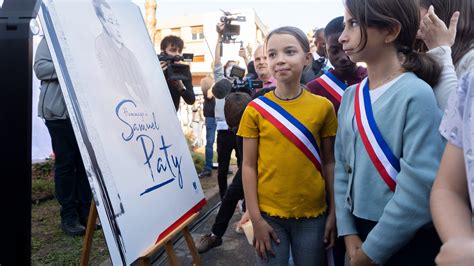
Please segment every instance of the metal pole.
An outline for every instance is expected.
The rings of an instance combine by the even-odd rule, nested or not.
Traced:
[[[0,108],[0,145],[1,149],[0,156],[1,181],[0,190],[0,209],[2,213],[2,223],[0,231],[2,246],[0,253],[0,265],[31,265],[31,145],[32,81],[32,36],[30,32],[30,19],[36,17],[40,2],[36,0],[5,0],[0,10],[0,85],[2,94]]]

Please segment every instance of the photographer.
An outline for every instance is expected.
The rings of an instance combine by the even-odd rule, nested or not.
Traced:
[[[220,195],[222,200],[227,189],[227,176],[229,172],[229,164],[232,151],[235,150],[238,163],[240,163],[240,157],[237,150],[235,133],[230,130],[225,120],[224,111],[224,107],[225,99],[214,94],[216,98],[215,105],[215,116],[217,132],[218,174],[218,182]],[[237,65],[237,61],[229,60],[223,67],[221,60],[221,44],[223,40],[224,30],[225,24],[221,22],[216,25],[216,30],[218,34],[218,38],[216,46],[214,62],[214,79],[217,85],[216,87],[220,87],[221,83],[220,81],[224,79],[231,81],[234,79],[230,77],[230,71],[233,65]],[[238,54],[244,55],[241,50]],[[209,174],[208,172],[203,174]]]
[[[165,76],[176,111],[177,111],[179,107],[180,97],[182,97],[186,103],[186,104],[190,105],[194,104],[195,100],[195,95],[193,90],[192,79],[188,80],[171,80],[166,71],[172,62],[164,60],[160,62],[161,67],[165,74]],[[179,37],[170,35],[164,38],[161,42],[160,47],[162,52],[159,57],[171,57],[182,56],[182,52],[184,44],[183,40]],[[188,73],[190,77],[192,73]]]
[[[228,60],[224,66],[222,64],[221,55],[222,49],[221,45],[223,41],[223,36],[225,24],[223,22],[219,22],[216,26],[216,30],[218,34],[218,37],[216,45],[214,61],[214,78],[216,82],[224,78],[226,78],[233,81],[230,76],[230,72],[233,65],[238,65],[238,62],[234,60]],[[248,64],[248,60],[245,49],[242,47],[240,47],[239,56],[243,58],[246,64]]]

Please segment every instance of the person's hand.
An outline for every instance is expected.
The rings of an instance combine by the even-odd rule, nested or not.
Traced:
[[[237,224],[236,227],[236,231],[241,231],[242,233],[242,225],[246,223],[250,220],[250,216],[248,211],[246,211],[246,212],[242,214],[241,218]]]
[[[172,80],[170,81],[169,82],[171,87],[175,88],[181,95],[184,92],[185,88],[185,87],[182,81],[180,80]]]
[[[267,260],[267,253],[273,256],[276,256],[271,246],[271,241],[273,240],[279,245],[280,241],[277,235],[272,228],[263,218],[257,221],[252,221],[253,225],[254,233],[254,246],[258,256],[264,260]]]
[[[222,22],[218,22],[220,23],[217,23],[216,28],[216,32],[220,35],[222,35],[224,30],[224,25],[226,25]]]
[[[344,239],[347,253],[349,257],[349,259],[350,261],[352,257],[355,256],[356,252],[357,249],[361,249],[362,245],[362,242],[359,236],[357,235],[346,235],[348,236],[344,236]]]
[[[242,216],[239,222],[238,222],[240,226],[244,224],[250,220],[250,216],[248,211],[246,211]]]
[[[363,252],[362,248],[356,248],[356,249],[354,253],[351,257],[349,261],[349,265],[352,266],[372,266],[374,265],[368,256]]]
[[[420,27],[418,31],[417,36],[419,39],[423,40],[429,50],[438,47],[443,46],[447,46],[451,47],[454,43],[456,35],[457,24],[459,19],[459,11],[454,12],[450,20],[449,29],[446,25],[435,13],[433,6],[430,6],[426,15],[422,19],[421,17]]]
[[[166,70],[168,66],[168,62],[166,61],[160,61],[160,65],[163,71],[165,71]]]
[[[326,246],[326,250],[330,249],[331,248],[335,245],[336,237],[336,220],[335,213],[331,211],[328,215],[326,222],[325,229],[324,238],[324,242]]]
[[[239,56],[245,59],[247,59],[247,56],[246,51],[244,47],[240,47],[239,52]]]
[[[465,237],[467,238],[457,238],[451,239],[444,243],[441,248],[440,251],[435,260],[436,264],[441,266],[445,265],[466,266],[472,266],[474,262],[474,239]]]

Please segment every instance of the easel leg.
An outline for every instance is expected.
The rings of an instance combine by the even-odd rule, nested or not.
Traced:
[[[173,266],[177,266],[179,265],[178,262],[172,243],[169,241],[167,243],[166,241],[165,248],[167,253],[169,265]]]
[[[91,204],[85,235],[83,243],[83,248],[81,256],[81,261],[79,265],[84,266],[88,265],[89,260],[92,241],[97,217],[97,211],[96,206],[94,201],[92,201]]]
[[[139,259],[140,261],[140,265],[151,265],[150,261],[150,257],[157,253],[159,249],[164,246],[167,254],[168,260],[168,264],[174,266],[179,265],[177,257],[174,250],[173,245],[171,241],[174,236],[180,232],[182,232],[186,240],[189,249],[193,257],[194,265],[201,266],[202,264],[200,258],[189,230],[188,226],[200,213],[196,212],[185,220],[183,223],[176,228],[170,233],[143,253]]]
[[[151,264],[150,258],[148,257],[143,257],[141,258],[140,259],[140,266],[150,266]]]
[[[193,258],[194,265],[199,266],[203,265],[202,264],[200,257],[197,250],[193,239],[188,227],[186,226],[182,231],[186,241],[189,249]]]

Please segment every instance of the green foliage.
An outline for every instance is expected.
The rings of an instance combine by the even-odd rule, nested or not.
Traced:
[[[54,197],[54,183],[52,180],[38,179],[33,179],[32,182],[32,201],[34,202],[38,202],[45,199],[49,199]]]
[[[49,200],[37,205],[33,205],[32,212],[32,265],[79,265],[83,242],[83,237],[72,237],[64,234],[60,227],[60,223],[59,206],[56,200]],[[103,232],[100,230],[94,232],[91,250],[90,261],[90,265],[98,265],[107,259],[109,256]]]
[[[54,168],[54,160],[46,160],[46,161],[39,163],[32,164],[32,176],[36,179],[51,179]]]
[[[205,156],[202,154],[194,152],[191,152],[192,157],[197,173],[201,172],[204,169],[205,165]]]
[[[47,161],[39,163],[32,164],[32,201],[37,203],[42,200],[49,199],[54,197],[54,180],[53,176],[54,164],[54,160],[47,160]]]

